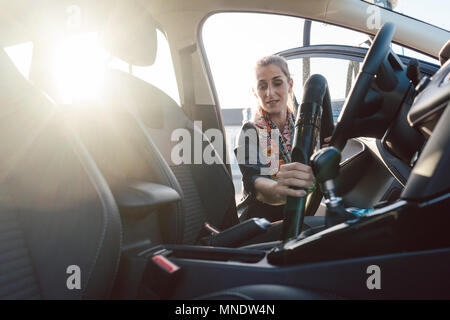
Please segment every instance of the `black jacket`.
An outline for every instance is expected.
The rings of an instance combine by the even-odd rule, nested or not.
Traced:
[[[255,180],[259,177],[263,177],[269,179],[273,178],[269,175],[261,174],[261,168],[268,168],[268,164],[265,163],[265,159],[260,149],[259,139],[256,126],[253,122],[247,122],[242,127],[238,140],[237,145],[234,151],[242,174],[243,188],[243,201],[245,201],[246,211],[247,218],[259,217],[268,219],[270,221],[275,221],[283,219],[283,206],[275,206],[264,203],[256,199],[254,184]]]

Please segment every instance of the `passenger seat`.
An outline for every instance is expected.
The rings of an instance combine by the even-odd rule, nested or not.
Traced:
[[[204,134],[197,129],[173,99],[156,87],[128,73],[117,70],[110,70],[106,76],[106,90],[104,103],[111,108],[121,108],[135,115],[138,126],[142,125],[143,129],[149,137],[148,143],[156,145],[157,151],[161,153],[166,163],[175,176],[181,188],[182,199],[180,208],[184,219],[184,230],[181,243],[188,244],[196,244],[203,233],[204,223],[207,222],[221,230],[225,229],[239,223],[237,215],[233,182],[223,163],[211,165],[184,164],[178,165],[173,163],[171,159],[171,150],[178,142],[171,141],[171,136],[174,130],[182,128],[188,130],[193,138],[195,130],[202,138]],[[156,38],[156,24],[145,8],[140,8],[137,3],[127,2],[125,7],[117,8],[117,12],[112,14],[109,19],[109,23],[103,35],[105,47],[113,55],[133,65],[144,66],[153,64],[156,56],[157,43]]]
[[[148,143],[155,144],[157,148],[156,152],[161,154],[180,185],[182,197],[181,202],[181,214],[184,218],[183,244],[199,244],[201,238],[209,234],[205,227],[205,222],[221,231],[239,224],[232,179],[223,162],[211,164],[177,164],[172,161],[171,153],[173,149],[179,142],[171,139],[174,130],[187,130],[191,136],[190,147],[194,151],[194,136],[199,135],[203,140],[202,151],[207,146],[214,150],[213,146],[201,131],[186,115],[176,102],[161,90],[129,73],[117,70],[110,70],[106,76],[107,82],[105,86],[105,103],[111,107],[126,110],[135,116],[136,122],[148,136]],[[157,45],[156,36],[156,23],[146,9],[141,7],[135,2],[127,2],[126,6],[117,8],[116,12],[111,15],[102,37],[104,48],[113,55],[132,65],[148,66],[153,64],[156,56]],[[248,241],[240,243],[244,245],[281,239],[282,223],[280,221],[272,224],[266,233]],[[309,221],[304,221],[307,228]]]

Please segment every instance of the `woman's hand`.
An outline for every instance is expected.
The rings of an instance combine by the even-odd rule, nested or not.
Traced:
[[[276,180],[269,179],[264,177],[257,178],[255,181],[256,198],[260,201],[272,205],[282,205],[286,203],[287,196],[298,197],[303,197],[308,193],[304,190],[295,190],[290,187],[298,187],[308,189],[312,187],[313,185],[314,178],[311,167],[297,162],[286,164],[281,165],[280,169],[276,176]]]
[[[260,177],[255,180],[255,184],[256,198],[262,202],[273,205],[282,205],[286,203],[286,196],[299,197],[304,197],[308,193],[304,190],[296,190],[291,187],[297,187],[307,189],[314,187],[314,176],[311,167],[297,162],[293,163],[285,164],[281,166],[279,171],[276,176],[276,180]],[[322,146],[324,147],[328,146],[331,140],[331,136],[324,139],[325,144]]]
[[[303,197],[308,193],[304,190],[296,190],[291,187],[303,188],[308,189],[314,186],[314,178],[312,170],[309,166],[296,162],[293,163],[285,164],[281,166],[279,171],[276,176],[277,182],[274,187],[275,193],[284,198],[287,196],[298,197]]]

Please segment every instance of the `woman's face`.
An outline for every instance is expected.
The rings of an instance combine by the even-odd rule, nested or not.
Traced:
[[[261,107],[270,114],[277,114],[283,112],[287,107],[289,93],[292,88],[293,83],[292,79],[288,80],[287,76],[282,71],[276,64],[270,64],[266,66],[256,68],[256,88],[253,89],[256,97]]]

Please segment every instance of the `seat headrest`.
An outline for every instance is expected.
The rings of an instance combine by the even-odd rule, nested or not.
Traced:
[[[450,58],[450,40],[448,40],[444,46],[442,48],[439,53],[439,58],[441,65],[444,65],[446,61]]]
[[[157,44],[156,24],[152,17],[147,10],[135,0],[118,0],[108,19],[105,27],[100,37],[100,40],[106,50],[115,56],[133,65],[144,66],[148,66],[153,64],[156,58]]]

